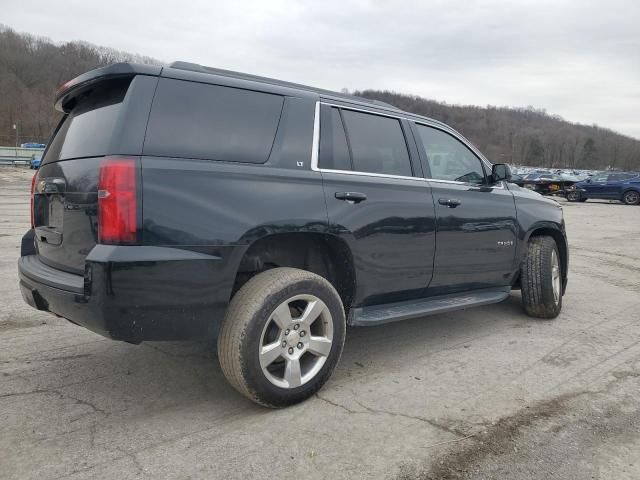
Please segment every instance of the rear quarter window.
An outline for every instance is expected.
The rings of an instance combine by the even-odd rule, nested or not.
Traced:
[[[319,164],[321,168],[347,171],[351,169],[351,160],[345,132],[341,118],[340,111],[336,108],[323,108],[321,112],[321,118]]]
[[[262,163],[267,161],[272,148],[282,111],[284,101],[283,96],[222,86],[167,79],[160,79],[150,115],[143,153],[152,156],[175,157],[239,162]]]

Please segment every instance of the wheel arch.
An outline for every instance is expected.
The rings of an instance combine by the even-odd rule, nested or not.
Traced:
[[[291,267],[309,271],[320,275],[332,284],[340,296],[346,313],[355,295],[356,281],[354,262],[350,248],[344,240],[332,234],[317,232],[278,232],[263,236],[253,241],[244,252],[235,273],[234,285],[232,290],[231,297],[251,278],[258,273],[277,267]]]

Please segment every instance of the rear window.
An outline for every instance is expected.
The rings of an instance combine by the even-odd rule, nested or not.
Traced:
[[[169,79],[161,79],[154,100],[147,130],[144,149],[144,155],[216,160],[238,162],[263,163],[267,161],[273,145],[284,102],[283,96],[228,87]]]
[[[112,135],[128,88],[131,82],[131,78],[125,79],[116,79],[100,83],[75,99],[75,105],[70,112],[63,118],[56,131],[42,162],[43,164],[59,160],[87,157],[101,156],[109,153]]]

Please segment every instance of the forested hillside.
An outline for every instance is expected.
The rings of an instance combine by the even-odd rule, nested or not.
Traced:
[[[594,169],[602,168],[640,169],[640,141],[616,133],[605,128],[574,124],[531,107],[526,109],[448,105],[414,96],[384,91],[365,90],[356,94],[385,101],[405,110],[428,116],[448,123],[469,138],[493,161],[535,166],[585,168]],[[0,145],[11,145],[18,143],[30,141],[46,142],[61,115],[52,108],[54,93],[62,83],[90,69],[121,61],[157,64],[162,63],[155,59],[80,42],[72,42],[56,44],[47,39],[17,32],[0,25]]]
[[[16,144],[16,131],[12,127],[17,124],[18,143],[36,141],[45,143],[60,118],[60,114],[52,108],[54,95],[59,86],[78,75],[94,68],[121,61],[134,61],[140,63],[161,63],[156,60],[146,57],[130,54],[112,49],[79,42],[55,44],[47,39],[17,32],[0,25],[0,145],[8,146]]]
[[[366,90],[355,94],[389,103],[407,111],[430,117],[444,122],[453,127],[467,137],[494,162],[511,163],[519,165],[589,169],[599,169],[612,168],[626,170],[640,170],[640,141],[597,126],[589,126],[571,123],[533,107],[521,108],[464,106],[450,105],[411,95],[405,95],[387,91]]]

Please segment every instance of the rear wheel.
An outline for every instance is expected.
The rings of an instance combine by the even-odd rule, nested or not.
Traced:
[[[345,336],[345,315],[340,297],[331,284],[323,278],[310,272],[291,268],[276,268],[257,275],[248,281],[234,296],[227,311],[218,340],[218,355],[223,372],[231,384],[242,394],[255,402],[268,407],[284,407],[304,400],[320,389],[332,373],[341,355]]]
[[[633,190],[629,190],[623,194],[622,199],[623,203],[627,204],[628,205],[636,205],[640,204],[640,192]]]
[[[569,191],[566,196],[567,200],[570,202],[576,202],[581,200],[580,196],[580,192],[576,191]]]
[[[540,318],[553,319],[560,313],[562,306],[562,269],[558,250],[555,240],[548,236],[538,236],[530,238],[527,255],[522,264],[521,271],[522,299],[524,309],[529,316]]]

